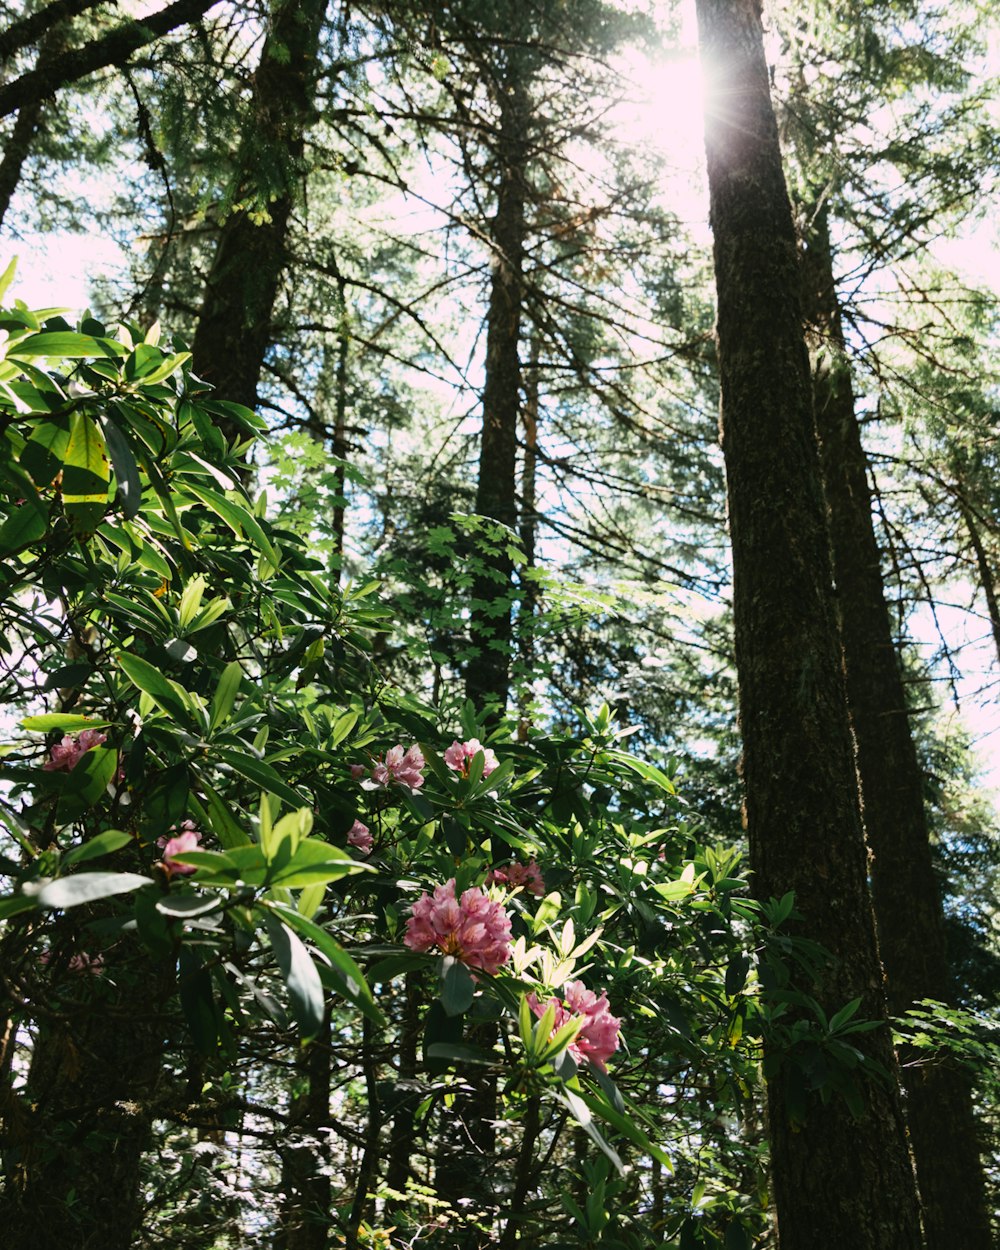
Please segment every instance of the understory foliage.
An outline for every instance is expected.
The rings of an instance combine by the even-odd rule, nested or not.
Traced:
[[[765,1037],[769,1070],[784,1064],[800,1088],[856,1103],[859,1080],[875,1079],[850,1037],[866,1026],[849,1002],[832,1020],[787,987],[792,964],[821,972],[823,953],[782,933],[795,900],[759,904],[748,898],[739,848],[710,843],[671,777],[629,747],[608,707],[578,712],[578,733],[486,725],[470,703],[421,699],[389,680],[379,658],[393,650],[398,613],[374,581],[338,586],[296,530],[271,522],[266,495],[249,496],[236,467],[262,422],[250,411],[214,398],[191,373],[184,343],[162,344],[157,329],[68,322],[15,303],[0,314],[7,350],[0,370],[4,703],[0,957],[4,971],[4,1220],[28,1221],[32,1178],[57,1157],[68,1183],[49,1197],[70,1231],[86,1227],[88,1166],[113,1150],[98,1070],[107,1040],[141,1020],[155,1055],[148,1082],[132,1091],[132,1123],[142,1129],[141,1199],[135,1245],[296,1245],[311,1225],[341,1245],[750,1246],[765,1229],[767,1196],[755,1093]],[[246,432],[227,447],[215,422]]]

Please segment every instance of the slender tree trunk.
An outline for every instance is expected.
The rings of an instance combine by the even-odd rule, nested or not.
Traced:
[[[538,600],[537,583],[529,576],[535,566],[537,525],[537,493],[539,366],[539,337],[533,336],[531,343],[530,357],[525,376],[525,393],[522,421],[524,443],[521,478],[519,529],[527,576],[521,579],[522,592],[519,606],[517,644],[520,672],[520,733],[527,734],[530,723],[532,695],[531,679],[535,666],[535,618]]]
[[[977,571],[986,602],[991,631],[998,660],[1000,662],[1000,604],[997,597],[997,584],[993,569],[981,536],[975,514],[963,496],[961,482],[956,493],[959,509],[975,555]]]
[[[400,1034],[398,1067],[399,1085],[395,1093],[393,1115],[386,1172],[386,1186],[396,1194],[405,1195],[408,1180],[413,1176],[413,1159],[415,1144],[415,1112],[424,1090],[417,1082],[417,1060],[421,1026],[420,1011],[426,996],[420,974],[410,973],[406,975]],[[390,1197],[386,1204],[387,1215],[392,1223],[394,1212],[408,1210],[406,1199]]]
[[[272,341],[272,314],[286,263],[286,239],[300,176],[305,134],[313,113],[319,39],[327,0],[274,0],[270,27],[254,77],[253,104],[238,159],[233,209],[225,219],[215,252],[192,347],[194,369],[198,375],[214,385],[219,398],[255,409],[258,383],[264,356]],[[261,183],[261,168],[270,170],[267,185]]]
[[[324,1134],[329,1123],[331,1063],[330,1036],[330,1018],[328,1012],[322,1030],[300,1053],[295,1067],[301,1088],[292,1101],[288,1125],[292,1139],[284,1144],[282,1156],[282,1185],[283,1199],[280,1225],[274,1242],[275,1250],[326,1250],[330,1225],[331,1181],[324,1169],[327,1155],[327,1142]]]
[[[497,154],[500,165],[497,209],[492,232],[492,283],[487,319],[486,375],[483,396],[483,420],[475,511],[514,529],[517,518],[516,458],[521,376],[519,345],[521,316],[529,105],[526,87],[515,66],[500,102],[500,129]],[[511,592],[513,568],[504,543],[496,556],[488,559],[473,581],[472,638],[482,652],[466,669],[466,694],[479,708],[489,703],[504,711],[509,691],[509,654],[511,642]]]
[[[952,997],[940,893],[934,873],[923,796],[923,780],[909,725],[906,697],[885,600],[867,474],[834,279],[828,220],[825,208],[818,213],[803,253],[805,305],[815,352],[814,393],[851,718],[857,749],[857,767],[868,846],[872,854],[871,874],[879,947],[886,970],[889,1012],[899,1016],[924,997],[948,1002]],[[928,1250],[988,1250],[991,1240],[969,1083],[964,1074],[946,1063],[917,1063],[918,1055],[902,1053],[906,1117],[917,1173]]]
[[[337,338],[337,350],[335,374],[335,419],[332,450],[336,461],[334,472],[337,500],[334,505],[333,525],[335,545],[335,572],[339,582],[342,578],[346,508],[346,484],[347,431],[348,375],[347,370],[350,341],[345,282],[342,277],[338,281],[338,303],[340,319]]]
[[[803,336],[796,241],[783,173],[757,0],[697,0],[703,63],[718,83],[705,126],[718,304],[718,344],[722,398],[722,424],[734,569],[734,607],[747,818],[755,894],[765,900],[794,890],[803,934],[826,948],[833,958],[815,983],[793,968],[792,987],[815,998],[828,1015],[858,997],[862,1016],[884,1024],[851,1040],[891,1072],[895,1070],[866,876],[867,868],[834,604],[820,468],[814,430],[809,362]],[[835,1092],[824,1103],[791,1053],[775,1054],[769,1055],[768,1110],[774,1192],[781,1250],[916,1250],[920,1243],[918,1208],[897,1090],[893,1083],[861,1078],[857,1119]]]

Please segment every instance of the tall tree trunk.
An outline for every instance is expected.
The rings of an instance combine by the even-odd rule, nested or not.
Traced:
[[[955,490],[955,497],[974,553],[979,580],[986,602],[994,645],[998,660],[1000,663],[1000,604],[997,597],[997,582],[992,565],[981,536],[979,525],[973,509],[966,499],[963,485],[959,477]]]
[[[871,873],[879,946],[886,973],[889,1012],[899,1016],[924,997],[948,1002],[952,996],[940,894],[934,873],[923,796],[923,780],[909,725],[905,692],[885,600],[867,474],[834,279],[827,210],[823,207],[817,215],[802,256],[806,315],[815,352],[814,393],[851,718],[855,738],[864,823],[872,858]],[[969,1084],[964,1074],[946,1063],[919,1063],[917,1054],[900,1054],[906,1098],[905,1111],[917,1173],[928,1250],[988,1250],[991,1241]]]
[[[884,1021],[878,1029],[852,1039],[891,1073],[895,1070],[866,875],[866,860],[836,620],[819,461],[813,422],[810,368],[803,336],[796,241],[782,167],[757,0],[697,0],[703,61],[720,86],[709,104],[706,137],[717,290],[723,433],[734,571],[734,608],[747,819],[755,893],[764,900],[793,890],[804,921],[798,931],[824,946],[833,958],[815,983],[792,969],[792,986],[815,998],[828,1015],[858,997],[864,1018]],[[774,1192],[781,1250],[915,1250],[921,1244],[917,1202],[897,1087],[863,1078],[857,1118],[835,1092],[824,1102],[810,1085],[793,1052],[769,1057],[768,1110]]]
[[[166,974],[143,958],[132,963],[115,965],[95,979],[92,1003],[39,1025],[26,1086],[17,1096],[18,1107],[8,1107],[3,1191],[0,1195],[0,1222],[5,1250],[132,1250],[141,1216],[141,1161],[149,1141],[154,1106],[163,1060],[163,1036],[157,1012]],[[91,975],[85,971],[63,974],[76,980]]]
[[[264,357],[272,341],[273,310],[286,262],[286,239],[301,171],[305,132],[312,117],[320,33],[327,0],[274,0],[270,25],[253,83],[253,101],[237,162],[233,207],[221,229],[192,346],[194,372],[215,386],[219,398],[254,408],[257,402],[257,387]],[[272,175],[264,186],[259,179],[262,167]]]
[[[514,529],[517,518],[516,456],[521,375],[519,348],[522,296],[529,105],[527,90],[516,64],[510,72],[510,81],[501,87],[500,120],[497,154],[500,167],[497,208],[492,231],[492,283],[487,318],[487,341],[482,430],[475,511]],[[479,708],[489,703],[503,713],[509,692],[509,653],[511,641],[511,592],[513,567],[504,542],[495,557],[491,555],[473,581],[472,640],[480,647],[480,655],[469,663],[466,674],[466,694]]]
[[[531,677],[535,667],[535,618],[538,602],[538,586],[530,575],[536,563],[538,430],[539,396],[539,341],[537,334],[532,337],[529,361],[525,374],[525,392],[522,422],[524,444],[521,477],[519,532],[528,576],[520,578],[522,591],[519,605],[517,646],[521,676],[519,734],[527,735],[530,725],[532,697]]]

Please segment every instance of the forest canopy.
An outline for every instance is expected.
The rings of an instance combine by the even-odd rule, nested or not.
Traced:
[[[619,2],[612,0],[392,0],[388,3],[19,0],[2,6],[0,64],[0,1223],[10,1250],[81,1248],[579,1250],[989,1250],[1000,1234],[1000,841],[988,767],[1000,649],[996,211],[1000,162],[996,16],[984,0],[951,9],[922,0]]]

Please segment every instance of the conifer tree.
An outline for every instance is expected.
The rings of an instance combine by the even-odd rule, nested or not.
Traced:
[[[718,305],[718,345],[722,391],[721,418],[734,564],[734,604],[747,820],[755,890],[762,901],[794,891],[804,930],[832,957],[813,982],[799,974],[793,988],[816,998],[827,1018],[857,998],[866,1017],[882,1023],[866,1040],[867,1054],[891,1074],[894,1066],[866,875],[866,862],[836,624],[819,461],[814,438],[810,374],[803,334],[795,237],[770,94],[759,6],[753,1],[698,0],[698,19],[704,63],[717,88],[709,98],[706,138]],[[783,1250],[849,1245],[865,1250],[916,1250],[920,1243],[918,1208],[895,1078],[865,1080],[853,1113],[841,1099],[820,1100],[792,1051],[768,1060],[768,1126],[779,1235]]]

